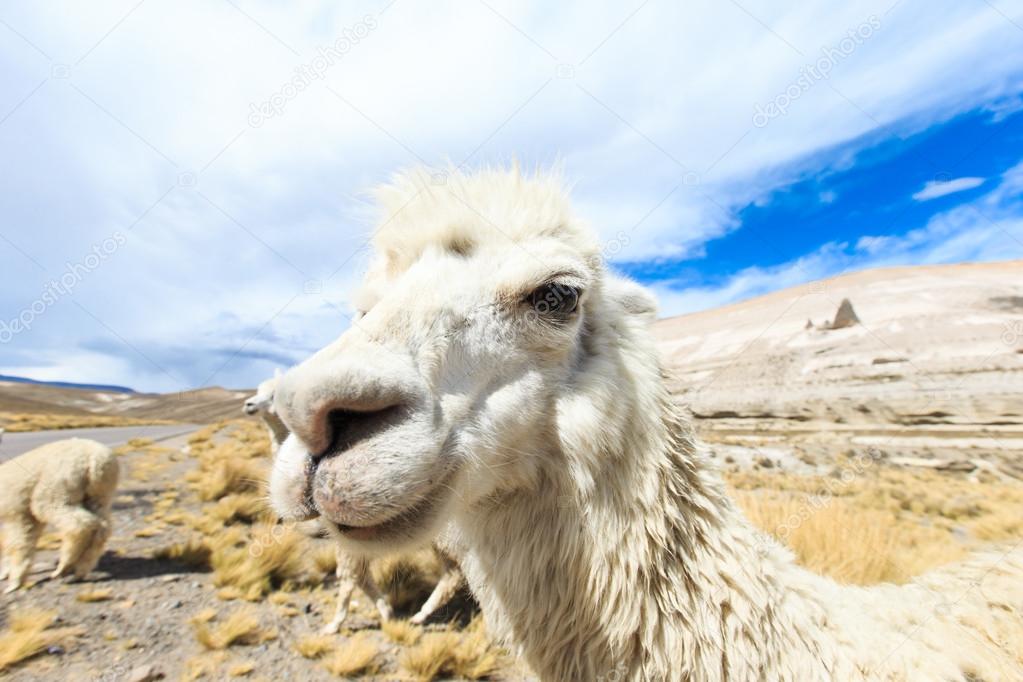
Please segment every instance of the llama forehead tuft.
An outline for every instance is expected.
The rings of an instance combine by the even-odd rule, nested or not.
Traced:
[[[560,174],[555,171],[539,171],[524,175],[516,165],[505,169],[488,169],[467,173],[454,168],[436,172],[420,168],[396,174],[389,183],[377,189],[374,194],[382,213],[374,241],[377,253],[386,259],[388,272],[399,272],[407,268],[426,250],[438,249],[457,256],[469,256],[481,249],[512,248],[517,244],[528,250],[528,243],[539,240],[559,242],[582,258],[588,260],[600,252],[595,234],[573,214],[568,194]]]

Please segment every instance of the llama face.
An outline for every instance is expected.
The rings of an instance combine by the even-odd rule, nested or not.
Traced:
[[[573,379],[594,349],[587,347],[588,333],[605,304],[600,266],[591,238],[568,216],[560,194],[545,180],[525,180],[511,173],[461,178],[459,187],[443,189],[413,209],[404,224],[393,225],[376,243],[380,252],[357,299],[364,312],[341,338],[283,376],[274,399],[277,411],[293,434],[280,450],[272,475],[271,499],[283,517],[300,518],[318,514],[336,525],[344,539],[364,549],[419,540],[435,532],[446,517],[507,490],[533,486],[544,457],[557,450],[559,398],[571,390]]]
[[[259,414],[272,409],[274,393],[278,378],[278,376],[260,383],[255,394],[247,399],[243,406],[243,410],[246,414],[251,415]]]

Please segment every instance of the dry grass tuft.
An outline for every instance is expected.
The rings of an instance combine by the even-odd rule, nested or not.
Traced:
[[[265,495],[261,492],[250,492],[229,494],[219,499],[216,504],[210,508],[207,513],[222,524],[227,525],[237,522],[250,524],[260,520],[267,522],[272,521],[272,513],[268,506]]]
[[[423,628],[412,624],[407,620],[390,620],[381,623],[381,630],[389,639],[398,644],[408,646],[413,645],[418,642],[423,633]]]
[[[211,627],[210,621],[203,621],[197,618],[191,619],[197,641],[208,650],[223,650],[235,645],[256,645],[276,638],[276,633],[261,628],[258,618],[253,610],[246,608],[235,612],[222,622]]]
[[[238,662],[233,664],[229,667],[227,672],[230,677],[242,677],[247,676],[255,670],[255,664],[248,662]]]
[[[135,531],[133,535],[138,538],[149,538],[157,536],[163,533],[164,529],[158,525],[153,525]]]
[[[274,592],[270,594],[268,600],[273,604],[282,606],[286,605],[290,605],[291,600],[291,596],[289,594],[282,592]]]
[[[428,598],[441,575],[442,568],[431,550],[421,550],[413,553],[380,559],[372,564],[373,576],[379,586],[386,592],[388,600],[396,611],[412,611]]]
[[[201,501],[213,501],[232,494],[257,492],[265,488],[266,468],[262,463],[245,460],[228,460],[216,462],[209,470],[203,472],[203,476],[198,483],[197,488]]]
[[[425,634],[418,645],[404,653],[400,660],[401,666],[416,679],[425,682],[437,679],[453,677],[475,680],[491,677],[505,662],[505,656],[502,650],[492,645],[486,635],[481,620],[476,618],[462,634],[451,630]]]
[[[114,590],[111,588],[103,589],[87,589],[79,592],[76,596],[76,600],[80,602],[88,603],[108,601],[114,598]]]
[[[212,608],[206,608],[194,615],[190,620],[191,623],[208,623],[215,619],[217,615],[217,611]]]
[[[369,632],[359,632],[342,645],[326,663],[327,670],[340,677],[355,677],[374,674],[380,669],[380,663],[377,659],[379,651],[378,647]]]
[[[206,652],[200,655],[187,660],[185,666],[181,679],[187,681],[192,681],[206,678],[217,679],[218,675],[218,669],[227,658],[226,652],[220,651]]]
[[[193,537],[185,541],[173,544],[155,550],[152,555],[154,559],[174,561],[196,568],[209,568],[212,550],[207,540],[199,537]]]
[[[221,588],[233,587],[242,592],[247,599],[259,599],[275,589],[299,582],[305,574],[305,538],[294,530],[285,526],[262,524],[253,528],[250,537],[233,526],[212,539],[213,547],[211,562],[214,572],[214,585]]]
[[[330,635],[310,635],[297,640],[294,646],[295,650],[303,657],[309,659],[317,659],[322,657],[327,653],[334,649],[335,638]]]
[[[69,638],[81,634],[81,628],[51,628],[55,617],[55,613],[35,610],[10,613],[8,629],[0,633],[0,673],[18,664],[42,653],[52,646],[59,644]]]
[[[338,565],[336,549],[332,543],[318,546],[313,552],[311,556],[312,564],[319,573],[325,575],[330,574],[334,574]]]

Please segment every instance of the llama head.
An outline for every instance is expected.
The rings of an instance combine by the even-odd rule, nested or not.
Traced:
[[[273,410],[273,403],[274,395],[277,383],[281,375],[280,370],[275,370],[275,376],[260,383],[255,394],[246,399],[243,406],[243,412],[249,415],[254,415]]]
[[[558,179],[550,176],[523,177],[517,170],[453,173],[439,186],[424,171],[403,175],[377,193],[386,216],[375,237],[376,256],[355,299],[359,313],[343,336],[282,377],[276,392],[275,409],[293,434],[279,450],[271,478],[271,501],[282,518],[322,517],[336,526],[343,540],[367,552],[428,538],[448,516],[512,490],[535,486],[550,458],[563,456],[563,450],[602,437],[601,420],[622,389],[605,367],[592,381],[592,369],[617,351],[612,337],[627,327],[644,326],[654,311],[653,301],[637,286],[605,274],[597,239],[572,214]]]

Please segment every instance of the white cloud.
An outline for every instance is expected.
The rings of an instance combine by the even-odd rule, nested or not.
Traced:
[[[932,217],[925,226],[902,235],[864,236],[851,248],[846,243],[827,243],[814,252],[771,268],[751,267],[736,273],[717,285],[684,288],[679,282],[663,281],[652,287],[661,302],[661,316],[672,316],[720,306],[808,282],[832,277],[849,271],[908,264],[929,264],[1023,259],[1023,203],[1020,199],[1020,189],[1023,185],[1023,162],[1005,172],[995,189],[973,201]]]
[[[45,280],[112,232],[131,228],[128,245],[27,333],[0,348],[0,365],[100,381],[166,390],[188,381],[251,386],[275,361],[222,357],[223,348],[269,351],[275,344],[296,360],[347,324],[339,311],[365,256],[359,252],[369,225],[361,192],[396,168],[420,162],[500,162],[517,155],[526,164],[563,161],[583,215],[608,239],[623,230],[631,234],[623,259],[701,254],[705,243],[738,227],[735,210],[835,160],[830,150],[892,125],[903,133],[1018,93],[1023,51],[1004,49],[1017,38],[1016,28],[981,4],[959,3],[937,12],[923,5],[877,0],[786,8],[763,0],[743,3],[754,19],[731,3],[646,4],[636,12],[617,3],[511,3],[322,2],[150,3],[119,0],[64,2],[6,4],[3,18],[22,38],[0,25],[0,141],[9,171],[0,190],[0,233],[45,270],[0,239],[6,277],[0,295],[3,310],[17,311],[38,296]],[[802,72],[874,15],[879,27],[764,127],[753,126],[755,108],[784,94]],[[377,25],[259,127],[249,126],[250,107],[273,96],[368,15]],[[70,350],[99,346],[119,362],[72,366]],[[322,281],[323,294],[305,293],[308,281]]]
[[[912,198],[917,201],[925,201],[955,193],[975,188],[983,184],[985,178],[975,177],[962,177],[954,179],[929,181],[925,185],[921,190],[913,194]]]

